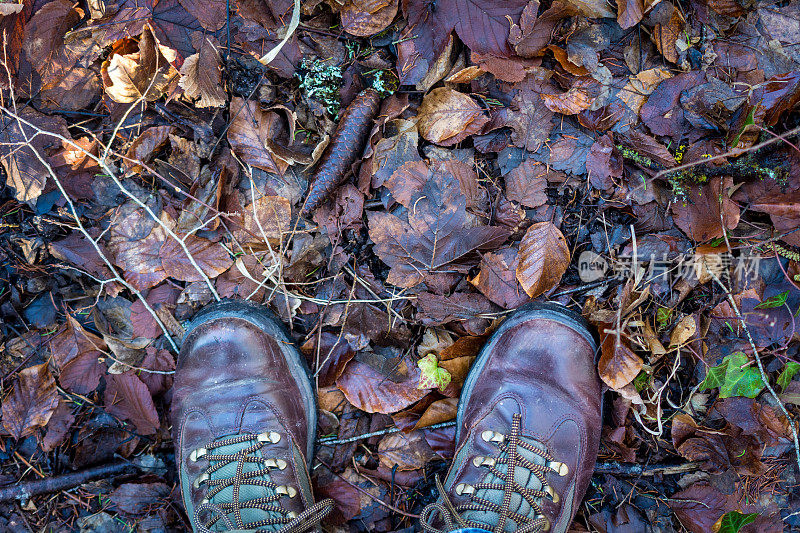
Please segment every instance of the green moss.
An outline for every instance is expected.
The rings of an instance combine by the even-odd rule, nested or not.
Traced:
[[[340,87],[342,83],[342,71],[340,67],[318,59],[310,60],[304,58],[296,75],[300,80],[300,87],[306,99],[314,99],[321,103],[335,118],[340,109]]]

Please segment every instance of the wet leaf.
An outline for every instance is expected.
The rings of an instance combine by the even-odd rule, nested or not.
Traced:
[[[257,102],[252,100],[246,100],[237,97],[232,99],[230,106],[231,122],[227,133],[227,137],[233,151],[246,163],[266,171],[282,175],[288,167],[288,162],[274,155],[267,147],[268,142],[277,134],[276,123],[280,118],[275,111],[263,111]]]
[[[97,336],[85,330],[78,321],[68,315],[66,327],[52,339],[50,345],[50,349],[59,369],[59,384],[67,390],[80,394],[89,394],[98,387],[101,376],[105,373],[106,366],[98,360],[104,356],[104,351],[108,349],[104,340]]]
[[[751,523],[758,517],[758,513],[749,513],[745,514],[735,511],[731,511],[724,514],[717,523],[715,523],[713,530],[716,533],[739,533],[742,527]]]
[[[460,142],[469,136],[480,132],[483,125],[489,121],[480,107],[470,96],[445,87],[435,89],[425,96],[418,112],[418,128],[423,138],[440,145],[449,146]]]
[[[800,370],[800,363],[793,361],[787,361],[783,370],[780,374],[777,379],[777,383],[780,387],[782,391],[786,390],[795,375],[797,375]]]
[[[518,266],[518,254],[515,248],[502,248],[494,252],[488,252],[482,256],[478,274],[470,280],[471,284],[494,303],[506,309],[514,309],[531,299],[517,280],[516,274]]]
[[[59,400],[55,380],[50,373],[46,363],[22,369],[18,374],[18,380],[14,385],[9,396],[4,399],[2,406],[2,421],[4,429],[16,440],[33,434],[37,429],[45,426],[58,406]]]
[[[551,111],[565,115],[575,115],[587,109],[592,105],[599,94],[601,88],[599,82],[588,76],[576,78],[573,84],[567,92],[558,94],[542,94],[541,96],[546,107]]]
[[[398,0],[350,0],[344,4],[340,11],[343,29],[352,35],[366,37],[379,33],[389,26],[398,12]]]
[[[233,260],[226,249],[221,244],[187,234],[183,239],[189,253],[188,255],[175,239],[167,239],[159,251],[163,269],[167,276],[183,281],[202,281],[203,279],[197,267],[207,276],[212,279],[224,272],[233,265]],[[197,268],[189,261],[189,254],[194,259]]]
[[[689,191],[685,200],[674,203],[672,207],[676,225],[680,228],[691,238],[697,242],[703,242],[723,236],[726,229],[734,229],[738,224],[740,216],[739,207],[728,196],[726,189],[731,186],[732,182],[731,178],[712,178],[709,182],[702,186],[687,184]]]
[[[538,151],[540,147],[553,129],[552,118],[554,113],[548,109],[539,93],[534,90],[540,85],[529,76],[528,81],[523,83],[519,91],[513,99],[510,105],[501,116],[503,124],[512,128],[512,140],[515,146],[534,152]]]
[[[436,456],[420,431],[413,431],[409,433],[397,432],[383,438],[378,446],[378,456],[381,464],[391,470],[396,466],[398,470],[416,470],[422,468]]]
[[[506,187],[506,197],[510,200],[531,208],[539,207],[547,202],[547,198],[546,189],[548,184],[547,177],[551,174],[546,166],[529,158],[510,172],[504,176]]]
[[[535,297],[557,286],[569,265],[570,253],[565,238],[559,229],[551,222],[539,222],[530,227],[520,243],[516,276],[522,286],[530,297]]]

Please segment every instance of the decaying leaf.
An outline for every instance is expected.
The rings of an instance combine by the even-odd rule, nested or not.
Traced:
[[[480,106],[469,96],[446,87],[435,89],[425,96],[418,112],[418,128],[423,138],[446,147],[460,142],[470,135],[477,134],[488,120]]]
[[[193,46],[199,52],[187,58],[180,70],[181,77],[179,82],[188,98],[197,99],[196,106],[201,107],[222,107],[226,100],[226,95],[222,87],[220,48],[219,42],[212,36],[203,34],[199,32],[192,36]]]
[[[2,407],[2,420],[5,430],[18,440],[34,433],[37,429],[45,426],[58,406],[59,400],[55,380],[50,373],[47,363],[26,368],[18,373],[18,380],[14,385],[9,397],[4,399]]]

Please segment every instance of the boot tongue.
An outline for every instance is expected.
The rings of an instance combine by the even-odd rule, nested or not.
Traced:
[[[499,514],[491,511],[464,511],[461,516],[466,520],[484,524],[486,529],[491,531],[499,523]],[[521,486],[535,490],[541,490],[543,486],[541,480],[529,470],[518,464],[514,469],[515,480]],[[509,510],[525,516],[532,516],[536,513],[525,499],[519,493],[512,493]],[[476,498],[489,501],[502,507],[504,494],[503,490],[487,489],[478,489],[475,494]],[[517,455],[535,464],[544,465],[546,461],[543,457],[526,449],[521,446],[517,446],[516,451]],[[494,484],[504,486],[505,480],[497,476],[487,469],[480,469],[486,471],[486,475],[481,479],[481,483]],[[520,435],[520,440],[544,451],[544,446],[537,441]],[[501,473],[506,473],[510,465],[497,463],[496,467]],[[515,530],[513,521],[509,520],[506,523],[506,529],[511,531]],[[496,455],[497,459],[507,459],[507,452],[503,451]]]
[[[264,486],[248,484],[248,481],[259,479],[268,482],[272,481],[268,473],[257,477],[244,480],[239,489],[239,502],[243,504],[254,499],[273,496],[276,490]],[[210,458],[212,467],[220,463],[214,460],[214,456],[225,455],[233,455],[257,443],[255,435],[252,440],[218,447],[210,451]],[[251,508],[242,508],[241,517],[245,525],[266,519],[273,519],[282,518],[282,514]],[[210,480],[233,479],[236,475],[239,461],[232,461],[210,474]],[[218,505],[233,502],[234,488],[230,486],[223,489],[209,499],[210,503]],[[251,462],[244,462],[242,473],[246,474],[263,468],[263,464]],[[220,519],[211,529],[215,531],[229,531],[224,528],[224,523]],[[258,531],[278,531],[282,525],[260,527]],[[268,449],[263,447],[249,454],[267,459],[263,452]],[[230,439],[230,436],[218,438],[217,442]],[[236,524],[233,513],[228,513],[229,518]],[[253,530],[243,529],[235,531],[255,531]]]

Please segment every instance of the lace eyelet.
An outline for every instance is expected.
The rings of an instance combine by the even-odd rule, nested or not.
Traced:
[[[551,469],[555,471],[558,475],[562,477],[567,475],[569,471],[568,466],[564,463],[556,461],[549,461],[546,466]]]
[[[202,473],[194,480],[193,485],[194,489],[199,489],[200,485],[209,479],[209,475],[206,473]]]
[[[287,466],[287,462],[282,459],[272,459],[271,458],[263,460],[264,465],[271,468],[276,468],[280,470],[284,470]]]
[[[467,494],[475,494],[475,487],[471,485],[464,483],[459,483],[456,487],[456,494],[460,495]]]
[[[288,496],[290,498],[294,498],[297,494],[297,490],[290,486],[282,485],[275,488],[276,495],[277,494]]]
[[[273,444],[278,443],[281,439],[281,435],[276,432],[271,431],[262,433],[257,436],[257,440],[260,442],[269,442]]]
[[[492,467],[496,465],[496,459],[489,457],[479,456],[473,457],[473,465],[477,467],[486,466]]]
[[[486,430],[481,433],[481,437],[484,441],[488,442],[492,442],[501,443],[505,440],[505,436],[503,434],[490,430]]]
[[[541,527],[541,530],[544,532],[549,531],[551,528],[551,524],[548,518],[544,515],[539,515],[535,518],[539,519],[540,518],[544,520],[544,522]]]
[[[557,503],[561,500],[558,494],[551,486],[547,485],[545,488],[545,492],[549,495],[553,503]]]
[[[205,456],[208,452],[207,448],[202,447],[196,449],[191,452],[189,456],[189,460],[192,462],[197,462],[201,457]]]

